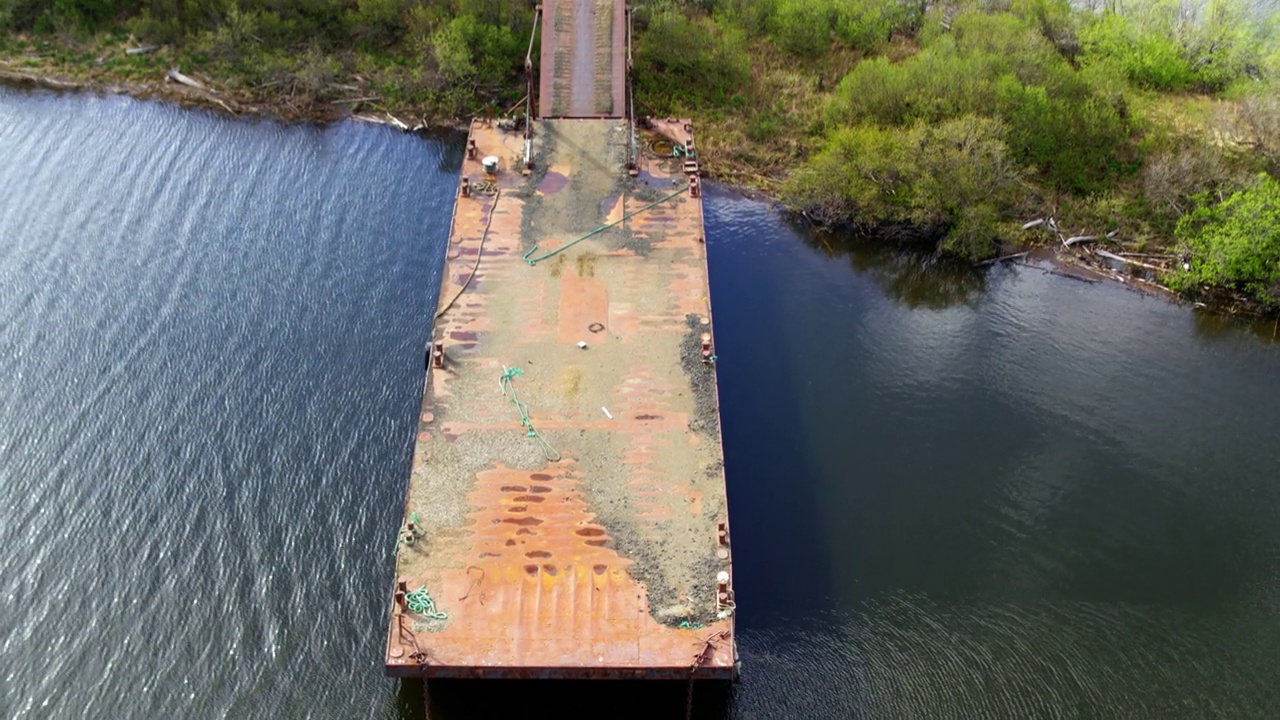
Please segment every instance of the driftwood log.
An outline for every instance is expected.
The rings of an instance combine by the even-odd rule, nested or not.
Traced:
[[[198,81],[182,73],[176,68],[171,68],[166,75],[167,79],[171,80],[180,84],[202,90],[208,90],[208,88]]]
[[[1029,251],[1024,251],[1015,253],[994,258],[974,264],[977,267],[986,267],[998,263],[1024,258],[1029,254]]]
[[[79,90],[85,87],[83,83],[59,80],[54,78],[38,76],[26,73],[0,70],[0,82],[6,82],[21,85],[27,85],[58,90]]]
[[[1013,264],[1031,269],[1039,270],[1044,274],[1048,274],[1075,280],[1091,284],[1098,284],[1100,280],[1072,273],[1065,272],[1049,267],[1024,262],[1014,261]]]
[[[1067,247],[1071,247],[1076,244],[1095,241],[1101,239],[1101,236],[1091,235],[1087,235],[1085,236],[1076,236],[1063,240],[1062,244]]]
[[[1098,248],[1093,250],[1094,254],[1104,258],[1139,267],[1160,272],[1167,270],[1158,266],[1112,253],[1102,249]]]

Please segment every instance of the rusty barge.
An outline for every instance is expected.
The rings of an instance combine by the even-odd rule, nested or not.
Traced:
[[[398,677],[732,679],[737,673],[730,540],[720,431],[701,194],[691,124],[679,119],[635,121],[630,107],[629,10],[620,0],[544,0],[540,82],[531,70],[526,122],[475,120],[470,126],[426,366],[423,397],[397,550],[385,659],[386,674]]]

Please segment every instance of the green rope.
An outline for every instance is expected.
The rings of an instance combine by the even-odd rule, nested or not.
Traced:
[[[559,248],[534,258],[529,257],[538,249],[536,244],[522,257],[530,266],[534,266],[539,262],[550,258],[595,235],[621,223],[643,212],[680,195],[688,190],[687,185],[679,190],[630,213],[615,221],[601,226]]]
[[[424,587],[405,593],[405,600],[407,608],[413,613],[434,620],[445,620],[449,617],[447,613],[437,610],[433,600]]]
[[[522,425],[526,430],[526,435],[537,440],[540,445],[547,460],[554,462],[561,460],[561,455],[533,426],[527,405],[518,399],[513,380],[524,373],[521,367],[508,368],[504,364],[503,373],[499,381],[500,388],[504,396],[509,398],[515,406],[520,416]]]
[[[685,145],[677,143],[673,143],[671,158],[692,158],[696,157],[696,152],[690,152]]]

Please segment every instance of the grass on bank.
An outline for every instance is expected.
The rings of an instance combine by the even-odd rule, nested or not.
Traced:
[[[729,180],[771,191],[813,219],[885,238],[910,239],[945,254],[975,261],[1046,236],[1021,229],[1028,220],[1053,217],[1065,235],[1113,234],[1112,250],[1179,255],[1192,269],[1172,272],[1167,281],[1190,295],[1205,286],[1236,290],[1260,305],[1280,305],[1280,283],[1269,285],[1239,263],[1217,263],[1224,236],[1210,233],[1195,243],[1179,224],[1192,212],[1210,226],[1226,217],[1204,212],[1280,173],[1280,103],[1276,80],[1280,65],[1275,27],[1245,19],[1237,2],[1174,5],[1156,0],[1132,4],[1122,13],[1080,11],[1052,0],[948,4],[885,4],[874,33],[849,32],[846,24],[869,17],[854,3],[845,15],[824,0],[723,0],[718,2],[646,4],[639,11],[637,95],[660,114],[690,114],[700,119],[706,165]],[[1252,256],[1254,267],[1272,264],[1265,237],[1237,243],[1231,252]],[[803,18],[804,32],[789,25]]]

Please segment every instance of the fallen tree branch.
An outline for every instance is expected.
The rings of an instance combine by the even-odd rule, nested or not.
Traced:
[[[1085,277],[1080,275],[1050,269],[1044,271],[1050,274],[1055,275],[1084,282],[1091,284],[1096,284],[1102,282],[1098,279]]]
[[[85,88],[83,83],[64,81],[57,79],[18,72],[0,71],[0,81],[7,81],[13,83],[34,85],[34,86],[60,90],[77,90]]]
[[[1049,274],[1077,280],[1091,284],[1098,284],[1100,280],[1079,275],[1060,271],[1055,269],[1023,262],[1014,262],[1013,264],[1023,267],[1039,270],[1045,274]]]
[[[1160,272],[1166,271],[1166,268],[1164,268],[1137,260],[1121,256],[1096,247],[1093,251],[1098,256],[1123,263],[1140,267]]]
[[[986,267],[998,263],[1023,258],[1029,254],[1029,250],[994,258],[984,261],[975,264],[975,267]]]
[[[1087,242],[1092,242],[1101,239],[1101,236],[1091,235],[1084,236],[1076,236],[1063,240],[1062,244],[1067,247],[1071,247],[1076,244]]]
[[[171,80],[180,84],[202,90],[208,90],[208,88],[201,83],[182,73],[176,68],[171,68],[166,75],[167,79]]]
[[[148,46],[145,46],[133,48],[128,48],[124,51],[126,55],[131,56],[141,55],[151,53],[159,50],[163,47],[160,45],[152,45]]]
[[[355,104],[363,102],[374,102],[382,100],[384,98],[374,95],[376,96],[369,96],[346,99],[342,99],[331,101],[331,104],[339,105],[346,104]]]

